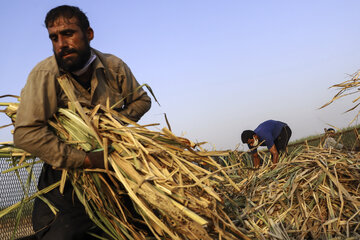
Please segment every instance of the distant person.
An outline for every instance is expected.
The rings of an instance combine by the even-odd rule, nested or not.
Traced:
[[[279,152],[286,152],[286,148],[290,139],[292,132],[288,125],[280,121],[272,120],[267,120],[259,125],[254,131],[248,130],[243,131],[241,136],[242,142],[248,144],[249,149],[253,149],[252,152],[254,167],[257,168],[260,166],[260,159],[257,150],[257,146],[267,146],[272,156],[272,161],[275,167],[276,163],[277,164],[279,156]]]
[[[327,128],[324,129],[326,138],[323,145],[323,148],[328,149],[330,149],[331,148],[340,150],[344,148],[343,144],[338,143],[335,139],[335,130],[332,128],[325,129]]]

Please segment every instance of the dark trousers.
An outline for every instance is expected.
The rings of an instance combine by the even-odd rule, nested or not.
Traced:
[[[274,143],[278,152],[286,152],[286,148],[287,146],[292,133],[291,129],[290,129],[287,125],[283,127],[279,135],[275,140]]]
[[[96,239],[87,234],[88,232],[93,230],[94,233],[102,234],[99,230],[87,215],[85,210],[73,191],[71,183],[67,182],[63,194],[60,193],[59,188],[53,190],[43,196],[53,204],[59,211],[55,216],[48,206],[48,205],[38,198],[35,200],[32,219],[33,223],[33,227],[37,239],[48,240],[69,240],[92,239]],[[38,186],[39,190],[59,181],[61,178],[61,171],[55,170],[49,165],[45,163],[39,178]]]

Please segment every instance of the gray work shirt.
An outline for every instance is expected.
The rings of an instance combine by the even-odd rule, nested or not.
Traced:
[[[66,107],[69,101],[59,84],[56,78],[64,73],[58,66],[56,62],[55,56],[51,56],[36,65],[29,75],[27,82],[21,93],[21,99],[16,118],[14,134],[14,145],[38,157],[45,162],[55,167],[64,168],[76,168],[82,166],[86,153],[71,146],[66,144],[57,137],[48,127],[48,120],[51,119],[60,107]],[[128,66],[122,60],[115,56],[110,54],[104,54],[92,48],[97,57],[93,63],[92,67],[93,71],[91,82],[91,91],[89,92],[74,80],[75,94],[79,101],[87,106],[95,106],[99,104],[106,106],[107,99],[109,99],[110,107],[117,103],[115,110],[134,121],[138,121],[150,108],[151,104],[151,100],[145,91],[141,88],[136,90],[139,85]]]

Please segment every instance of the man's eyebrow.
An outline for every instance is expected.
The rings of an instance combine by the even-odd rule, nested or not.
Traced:
[[[64,29],[60,31],[61,34],[71,32],[72,33],[76,31],[77,30],[75,30],[71,28],[67,28],[69,29]]]
[[[64,29],[58,32],[61,34],[68,33],[68,32],[72,33],[76,31],[77,30],[75,30],[71,28],[66,28],[68,29]],[[51,33],[50,32],[49,37],[56,35],[58,33]]]

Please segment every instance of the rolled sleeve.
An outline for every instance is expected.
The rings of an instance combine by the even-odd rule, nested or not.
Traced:
[[[124,62],[123,71],[124,75],[120,76],[121,82],[119,83],[124,91],[124,95],[126,96],[124,107],[120,113],[124,115],[133,121],[137,121],[150,109],[151,105],[151,99],[143,89],[144,88],[139,88],[140,84],[136,80],[128,66]]]

